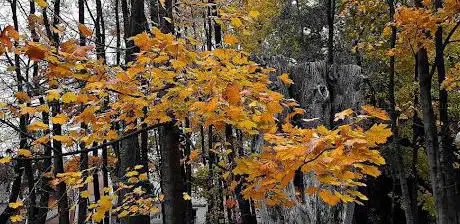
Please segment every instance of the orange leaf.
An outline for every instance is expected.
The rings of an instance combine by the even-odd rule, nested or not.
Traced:
[[[379,118],[380,119],[386,121],[390,120],[390,119],[387,113],[383,110],[370,105],[365,105],[361,107],[366,113],[373,117]]]
[[[79,24],[78,27],[80,32],[86,37],[90,36],[92,35],[92,31],[86,26],[83,24]]]

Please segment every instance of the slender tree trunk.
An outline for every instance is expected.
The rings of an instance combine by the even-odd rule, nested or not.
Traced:
[[[444,60],[443,27],[440,23],[435,34],[435,43],[436,51],[435,62],[438,75],[439,99],[439,112],[441,128],[440,133],[439,162],[439,170],[441,178],[440,187],[444,192],[445,196],[445,200],[442,202],[448,204],[441,207],[448,209],[442,212],[446,217],[447,223],[460,223],[460,211],[457,210],[460,205],[460,196],[456,191],[457,185],[455,177],[455,171],[453,166],[454,152],[454,148],[450,130],[449,128],[448,105],[448,93],[446,89],[442,88],[442,84],[446,77],[445,63]],[[437,11],[443,7],[441,0],[434,0],[434,6]]]
[[[115,0],[115,11],[114,9],[115,14],[115,18],[116,34],[116,64],[119,65],[120,65],[121,53],[121,48],[120,50],[121,44],[121,33],[120,29],[119,10],[119,1],[121,0]]]
[[[96,15],[97,13],[96,20],[95,28],[96,34],[96,52],[98,59],[101,59],[105,61],[105,31],[103,13],[101,0],[96,0]]]
[[[106,197],[108,194],[109,193],[105,190],[109,187],[109,182],[108,163],[108,156],[107,147],[103,147],[102,150],[102,164],[103,182],[103,193]],[[104,224],[108,224],[110,223],[110,219],[109,214],[106,214],[104,218]]]
[[[191,196],[192,194],[192,167],[190,162],[186,162],[188,163],[185,163],[185,174],[184,179],[185,183],[185,187],[187,194]],[[188,200],[184,202],[186,207],[185,212],[185,217],[186,223],[193,223],[193,215],[192,200]],[[191,148],[191,133],[187,131],[184,135],[186,139],[186,141],[184,151],[184,157],[186,158],[190,158]],[[185,120],[185,128],[190,128],[190,119],[187,117]]]
[[[37,223],[41,224],[45,224],[47,218],[49,198],[50,194],[53,190],[48,184],[51,179],[45,176],[43,176],[41,181],[39,190],[40,194],[39,209],[37,216]],[[40,169],[41,173],[51,172],[52,160],[50,159],[44,159]],[[46,112],[42,112],[42,119],[44,124],[49,125],[49,114]],[[48,147],[44,147],[44,157],[48,157],[52,155],[52,150]],[[45,104],[45,100],[42,96],[40,99],[40,104],[43,105]],[[49,131],[44,131],[44,135],[49,134]]]
[[[414,215],[413,207],[412,205],[413,201],[411,201],[409,189],[405,172],[403,159],[401,153],[399,142],[399,130],[397,124],[398,116],[396,112],[395,91],[395,56],[391,56],[390,59],[389,84],[389,93],[391,125],[391,129],[393,133],[392,140],[392,150],[393,163],[396,175],[399,179],[401,189],[402,201],[402,206],[405,212],[406,222],[408,224],[415,224]],[[390,48],[392,49],[396,47],[397,31],[395,26],[392,26],[392,33],[390,43]],[[395,12],[395,6],[393,0],[389,0],[388,3],[390,10],[390,21],[393,21]]]
[[[19,160],[14,165],[14,169],[15,177],[12,185],[10,194],[8,202],[12,203],[17,201],[21,188],[22,177],[23,173],[23,162]],[[10,216],[17,210],[7,206],[0,216],[0,224],[6,224],[9,220]],[[13,0],[11,3],[11,7],[13,16],[13,21],[15,30],[18,30],[18,23],[16,11],[17,4],[17,0]],[[15,53],[15,70],[18,80],[18,90],[22,89],[22,86],[20,84],[21,80],[20,73],[19,55],[18,57]],[[20,136],[20,148],[26,147],[27,141],[21,133]],[[25,120],[23,115],[20,118],[20,126],[22,126]]]

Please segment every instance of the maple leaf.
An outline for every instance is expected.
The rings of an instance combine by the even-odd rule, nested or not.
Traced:
[[[52,137],[54,140],[64,143],[68,146],[72,145],[73,143],[73,138],[69,136],[60,135],[56,135]]]
[[[90,195],[88,191],[82,191],[81,193],[80,191],[80,196],[83,198],[88,198]]]
[[[32,154],[30,150],[24,149],[19,149],[17,154],[18,156],[22,156],[28,158],[32,156]]]
[[[184,192],[183,193],[183,199],[187,201],[187,200],[191,200],[192,199],[190,195],[188,193]]]
[[[46,98],[48,102],[50,102],[54,100],[58,100],[60,99],[60,95],[59,91],[55,90],[50,90],[50,92],[49,90]]]
[[[65,93],[62,97],[62,102],[64,103],[68,103],[66,104],[72,103],[77,101],[77,97],[74,93],[70,92]]]
[[[361,107],[363,108],[362,109],[371,116],[374,117],[379,118],[379,119],[387,121],[390,120],[390,119],[387,113],[383,110],[370,105],[365,105]]]
[[[139,175],[139,172],[137,171],[129,171],[131,172],[127,172],[126,175],[127,177],[131,177]]]
[[[330,205],[336,205],[340,200],[340,198],[335,195],[330,192],[332,191],[326,190],[321,190],[319,194],[319,195],[323,201]]]
[[[48,7],[48,3],[44,0],[34,0],[37,4],[38,5],[42,8],[44,8]]]
[[[285,73],[280,76],[277,77],[282,81],[284,85],[289,86],[295,83],[290,79],[288,74]]]
[[[12,158],[10,157],[4,157],[0,159],[0,164],[3,164],[11,162]]]
[[[78,27],[80,32],[86,37],[90,36],[92,35],[92,31],[86,26],[83,24],[79,24]]]
[[[62,125],[66,123],[69,119],[67,116],[68,115],[63,114],[60,114],[56,115],[57,116],[51,118],[51,121],[55,124],[60,124]]]
[[[9,203],[8,206],[14,209],[19,208],[17,207],[22,207],[24,205],[23,202],[24,201],[18,200],[15,202]]]
[[[385,124],[374,124],[370,129],[365,132],[366,138],[366,139],[371,147],[374,147],[378,145],[376,144],[382,144],[386,142],[388,138],[392,135],[391,129]]]
[[[46,130],[50,127],[49,126],[40,121],[37,121],[27,126],[27,128],[29,131]]]
[[[341,112],[335,114],[335,118],[334,121],[337,121],[342,120],[349,116],[353,114],[353,110],[349,108],[350,109],[347,109]]]
[[[148,180],[148,176],[147,173],[143,173],[139,175],[139,180],[142,181]]]
[[[241,100],[240,91],[240,87],[237,83],[233,83],[233,84],[227,86],[224,91],[223,94],[223,98],[229,102],[231,106],[232,105],[236,105],[239,104]]]
[[[38,61],[45,58],[48,51],[48,49],[44,46],[38,43],[34,42],[29,42],[26,47],[26,51],[25,54],[31,59],[35,61]]]
[[[235,35],[231,34],[226,34],[224,37],[224,43],[228,44],[229,45],[234,45],[238,43],[239,41],[237,37]]]
[[[142,165],[137,165],[133,168],[136,170],[142,169],[144,166]]]
[[[23,216],[21,215],[15,215],[10,217],[11,222],[21,222],[23,220]]]
[[[19,100],[23,101],[24,102],[30,102],[31,100],[31,99],[28,95],[27,93],[23,92],[17,92],[16,94],[15,92],[15,97]]]

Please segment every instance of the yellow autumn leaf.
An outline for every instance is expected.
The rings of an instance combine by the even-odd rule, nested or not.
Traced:
[[[360,168],[362,173],[375,177],[379,176],[381,173],[381,172],[377,167],[368,165],[363,165],[358,167]]]
[[[66,144],[67,145],[71,145],[73,142],[73,138],[72,138],[69,136],[60,135],[56,135],[52,137],[55,140]]]
[[[136,170],[142,169],[144,166],[142,165],[137,165],[133,168]]]
[[[52,90],[50,91],[49,91],[47,96],[46,98],[48,102],[50,102],[54,100],[59,100],[60,98],[60,93],[56,90]]]
[[[365,132],[366,139],[369,145],[369,146],[374,147],[378,145],[378,144],[382,144],[386,143],[387,139],[392,135],[391,129],[385,124],[374,124],[370,129]]]
[[[183,193],[183,199],[187,201],[187,200],[191,200],[192,199],[190,195],[188,193],[184,192]]]
[[[283,74],[282,75],[278,77],[283,83],[284,84],[287,86],[289,86],[295,83],[290,79],[288,74],[285,73]]]
[[[37,4],[38,5],[42,8],[44,8],[48,7],[48,3],[44,0],[35,0],[35,1]]]
[[[91,36],[92,34],[91,28],[90,30],[87,26],[86,26],[83,24],[79,24],[78,27],[80,32],[86,37]]]
[[[19,208],[17,207],[22,207],[24,205],[23,202],[24,201],[18,200],[15,202],[9,203],[8,206],[14,209]]]
[[[341,112],[335,114],[335,118],[334,121],[337,121],[342,120],[349,116],[353,114],[353,110],[349,108],[350,109],[347,109]]]
[[[11,162],[12,158],[10,157],[4,157],[0,159],[0,164],[3,164]]]
[[[127,177],[131,177],[139,175],[139,172],[137,171],[129,171],[131,172],[127,172],[126,175]]]
[[[139,175],[139,180],[142,181],[148,180],[148,176],[147,173],[143,173]]]
[[[20,114],[23,115],[27,114],[32,115],[36,113],[37,111],[36,109],[32,107],[27,107],[27,106],[25,107],[21,107]]]
[[[336,205],[340,200],[340,198],[333,194],[332,194],[330,190],[321,190],[319,194],[319,195],[323,201],[330,205]]]
[[[27,126],[27,128],[29,131],[46,130],[50,127],[49,126],[40,121],[37,121]]]
[[[53,123],[54,124],[60,124],[62,125],[66,123],[69,119],[67,116],[68,115],[63,114],[60,114],[56,115],[57,116],[51,118],[51,120]]]
[[[62,102],[64,103],[68,103],[66,104],[72,103],[77,101],[77,97],[74,93],[70,92],[65,93],[62,97]]]
[[[191,161],[195,161],[198,157],[199,156],[199,152],[196,150],[192,150],[190,153],[189,158]]]
[[[24,149],[19,149],[17,153],[18,156],[22,156],[28,158],[32,156],[32,154],[30,150]]]
[[[10,217],[11,222],[21,222],[23,220],[23,216],[21,215],[15,215]]]
[[[239,41],[237,37],[235,35],[231,34],[226,34],[224,37],[224,43],[230,45],[234,45],[238,43]]]
[[[238,27],[242,26],[242,21],[238,18],[236,17],[231,19],[231,23],[233,26],[238,28]]]
[[[365,105],[361,108],[370,116],[375,117],[385,121],[391,120],[390,119],[387,113],[383,110],[379,108],[369,105]]]
[[[83,198],[88,198],[90,195],[88,191],[82,191],[81,193],[80,191],[80,196]]]
[[[16,92],[15,95],[16,98],[21,101],[26,102],[30,102],[31,100],[31,99],[27,93],[23,92]]]

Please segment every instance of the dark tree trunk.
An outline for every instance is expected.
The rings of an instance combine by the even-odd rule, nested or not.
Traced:
[[[121,6],[123,22],[123,33],[124,33],[123,37],[125,44],[125,48],[128,48],[128,39],[130,36],[129,28],[129,17],[130,19],[129,11],[128,7],[127,0],[120,0],[121,2]],[[126,53],[125,58],[125,63],[126,65],[129,61],[127,60],[128,58],[127,52],[124,53]]]
[[[103,15],[102,6],[101,0],[96,0],[96,14],[97,14],[95,23],[96,41],[96,52],[98,59],[101,59],[105,61],[105,31]]]
[[[119,1],[121,0],[115,0],[115,17],[116,35],[116,64],[119,65],[120,65],[121,53],[121,48],[120,50],[121,44],[121,33],[120,29],[119,12]]]
[[[393,134],[392,139],[392,161],[396,175],[399,179],[401,190],[401,196],[402,194],[401,203],[403,208],[405,212],[406,222],[408,224],[415,224],[414,213],[417,213],[413,209],[412,203],[414,203],[411,199],[405,171],[403,159],[401,153],[401,149],[399,143],[399,130],[397,125],[397,121],[398,117],[396,110],[395,93],[395,56],[390,56],[389,81],[389,87],[388,91],[390,104],[389,109],[391,120],[391,129]],[[392,26],[392,32],[390,42],[390,48],[392,49],[396,47],[397,30],[395,26]],[[393,21],[395,12],[395,6],[393,0],[389,0],[388,3],[390,10],[390,21]]]
[[[185,163],[185,176],[184,174],[185,187],[187,194],[191,196],[192,194],[192,167],[190,162],[186,162],[188,163]],[[193,217],[192,210],[193,212],[192,203],[191,199],[184,202],[186,207],[185,212],[185,217],[186,223],[193,223]],[[184,135],[186,141],[184,151],[184,157],[186,158],[190,158],[191,148],[191,133],[187,131]],[[190,119],[187,117],[185,120],[185,126],[186,128],[190,128]]]
[[[179,138],[180,130],[173,123],[169,123],[160,128],[160,140],[161,168],[160,167],[161,175],[161,187],[164,198],[163,207],[164,211],[163,223],[168,224],[178,224],[185,223],[185,200],[183,199],[184,185],[183,177],[180,175],[181,167],[180,160],[182,154],[179,147]]]
[[[182,157],[182,153],[180,149],[180,130],[172,121],[159,129],[161,164],[160,170],[161,180],[161,186],[162,192],[165,196],[165,200],[162,204],[164,217],[163,218],[163,223],[168,224],[176,223],[179,224],[187,222],[186,217],[186,203],[183,197],[183,192],[185,192],[185,187],[184,178],[181,174],[182,167],[180,161]],[[166,0],[163,7],[159,7],[160,21],[160,28],[163,33],[170,33],[174,35],[173,0]],[[169,21],[164,18],[169,18]]]
[[[104,195],[108,195],[108,193],[105,189],[109,187],[109,183],[108,164],[108,156],[107,147],[103,147],[102,150],[102,164],[103,182],[103,188]],[[106,215],[104,218],[104,224],[109,224],[110,219],[109,214],[106,213]]]
[[[439,164],[441,182],[437,182],[440,184],[439,188],[443,190],[445,195],[445,198],[442,203],[446,205],[441,206],[446,211],[441,211],[438,213],[443,214],[444,218],[440,216],[439,223],[460,223],[460,212],[458,208],[460,205],[460,195],[456,192],[457,185],[455,177],[455,171],[453,166],[454,152],[454,148],[449,125],[450,123],[448,115],[448,93],[446,89],[442,88],[442,84],[446,78],[446,74],[444,58],[443,27],[440,23],[435,34],[435,45],[436,51],[435,62],[438,75],[439,99],[439,115],[441,127],[440,131]],[[434,6],[436,10],[441,9],[443,6],[441,0],[434,0]]]
[[[126,0],[122,0],[122,10],[124,22],[124,26],[126,46],[126,63],[130,62],[135,60],[135,53],[139,52],[138,48],[134,46],[133,40],[126,40],[130,37],[141,33],[147,29],[147,21],[144,12],[144,0],[130,0],[131,9],[128,21],[128,9]],[[138,135],[135,135],[123,141],[120,152],[120,177],[124,176],[127,168],[132,168],[139,162],[140,154]],[[122,223],[131,224],[147,224],[151,222],[149,216],[139,215],[125,218],[122,219]],[[122,199],[124,194],[122,192],[121,199]]]
[[[87,198],[83,198],[80,194],[78,202],[79,202],[78,213],[78,224],[84,224],[87,217],[88,200]],[[80,155],[80,170],[82,173],[82,177],[85,181],[88,176],[88,172],[86,171],[88,168],[88,153],[83,151]],[[81,194],[81,192],[88,190],[88,186],[84,186],[79,188]],[[80,144],[80,149],[83,150],[85,149],[85,145],[83,144],[84,143]],[[86,125],[82,124],[82,128],[86,130]]]
[[[44,176],[40,182],[39,193],[40,193],[39,210],[37,216],[37,224],[45,224],[47,216],[48,210],[48,205],[50,193],[54,190],[48,184],[51,179],[45,176]],[[40,168],[41,173],[51,172],[52,161],[49,157],[49,159],[44,159]],[[46,112],[42,112],[42,119],[44,124],[49,125],[49,114]],[[44,157],[48,157],[52,155],[52,150],[48,147],[44,147]],[[44,105],[45,101],[42,96],[40,99],[40,104]],[[44,131],[44,135],[49,134],[49,131]]]

